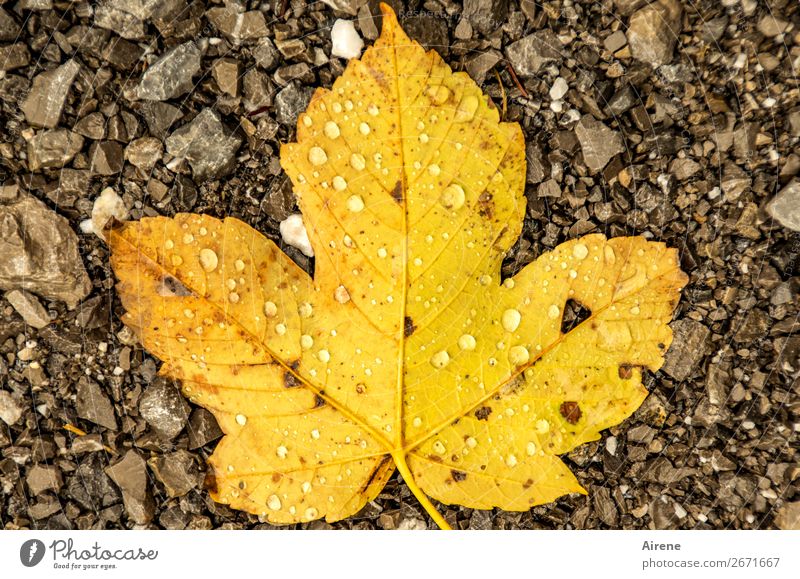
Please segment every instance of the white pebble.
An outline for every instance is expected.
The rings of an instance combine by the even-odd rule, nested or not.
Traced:
[[[349,20],[337,19],[331,28],[332,56],[348,59],[358,58],[361,54],[364,45],[364,41],[359,35],[355,28],[353,21]]]
[[[122,199],[110,186],[103,190],[95,201],[92,209],[91,222],[91,229],[88,224],[82,223],[80,228],[85,232],[92,232],[105,241],[104,228],[111,218],[122,221],[128,218],[128,211]]]
[[[557,77],[549,91],[550,98],[554,101],[561,100],[564,95],[568,92],[569,87],[566,81],[563,77]]]
[[[298,249],[305,255],[309,257],[314,257],[314,252],[309,240],[307,232],[301,214],[297,213],[291,215],[281,222],[279,227],[282,238],[284,242]]]

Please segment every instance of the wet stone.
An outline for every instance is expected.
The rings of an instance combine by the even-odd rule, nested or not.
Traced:
[[[201,447],[220,438],[223,434],[214,417],[210,412],[202,408],[198,408],[193,411],[187,428],[189,441],[189,448],[193,450]]]
[[[198,472],[191,454],[185,450],[179,450],[175,452],[154,457],[148,460],[148,465],[156,477],[163,485],[169,497],[181,497],[198,486]]]
[[[62,167],[71,161],[82,148],[84,141],[83,137],[69,130],[60,128],[41,132],[32,137],[28,142],[28,168],[34,172],[46,168],[53,168]]]
[[[506,49],[506,54],[517,75],[525,77],[535,75],[546,64],[560,60],[562,48],[560,41],[550,29],[546,29],[531,34],[520,40],[509,45]]]
[[[50,317],[47,311],[36,297],[27,291],[21,290],[11,290],[4,295],[6,299],[23,319],[25,323],[35,328],[40,329],[46,327],[50,322]]]
[[[575,134],[580,144],[586,166],[592,173],[596,173],[603,169],[612,157],[625,151],[621,135],[590,115],[584,115],[575,127]]]
[[[63,485],[63,481],[61,472],[55,465],[45,465],[37,464],[30,468],[26,477],[26,482],[31,495],[36,496],[44,492],[49,491],[58,492]]]
[[[690,319],[681,319],[671,324],[673,332],[673,341],[666,355],[662,371],[676,380],[681,381],[685,380],[693,373],[699,369],[697,365],[704,357],[711,332],[705,325]]]
[[[76,408],[78,416],[93,423],[104,427],[110,430],[117,430],[117,422],[113,406],[107,395],[99,384],[84,375],[79,380],[77,385]]]
[[[166,140],[167,152],[172,156],[185,159],[191,167],[195,181],[200,182],[210,179],[217,179],[230,173],[235,165],[235,155],[241,144],[241,139],[235,135],[229,133],[222,123],[217,113],[209,108],[205,108],[190,122],[174,131]]]
[[[137,99],[162,101],[180,96],[188,92],[194,87],[193,76],[200,72],[201,62],[201,53],[195,43],[190,41],[175,47],[162,56],[146,70],[139,84],[133,92],[133,96]]]
[[[100,141],[92,144],[89,151],[90,168],[95,173],[101,175],[112,175],[118,173],[122,170],[124,163],[124,149],[118,142],[112,141]]]
[[[800,180],[794,179],[782,188],[774,198],[767,204],[766,209],[769,215],[777,221],[782,226],[793,231],[800,231]]]
[[[281,90],[275,98],[274,106],[276,113],[276,117],[279,123],[292,127],[296,124],[298,115],[306,109],[313,93],[313,88],[304,85],[298,81],[294,81]]]
[[[164,378],[158,377],[144,390],[139,402],[139,413],[151,427],[166,438],[171,439],[178,435],[187,423],[190,407],[178,389]]]
[[[23,406],[13,397],[11,393],[4,390],[0,390],[0,419],[7,425],[11,426],[17,423],[23,415]]]
[[[148,488],[146,464],[143,458],[134,450],[129,450],[120,461],[104,470],[121,491],[126,512],[133,522],[139,525],[148,524],[154,516],[155,504],[152,496]]]
[[[30,91],[20,107],[30,125],[47,128],[53,128],[57,126],[61,118],[62,112],[71,86],[80,69],[80,65],[74,60],[70,60],[61,66],[52,70],[41,73],[34,78]]]
[[[672,62],[674,49],[681,27],[682,8],[678,0],[658,0],[642,8],[631,16],[626,34],[632,55],[636,59],[647,63],[654,67]]]
[[[6,259],[0,260],[0,289],[9,290],[21,289],[29,291],[47,299],[65,301],[71,309],[90,292],[91,284],[79,254],[77,237],[67,221],[35,198],[25,195],[10,204],[0,204],[0,252]]]

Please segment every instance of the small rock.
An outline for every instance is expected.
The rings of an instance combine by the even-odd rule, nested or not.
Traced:
[[[61,66],[52,70],[41,73],[34,78],[30,91],[20,106],[28,123],[35,126],[47,128],[53,128],[58,126],[67,97],[74,80],[80,69],[80,65],[74,60],[70,60]]]
[[[770,38],[778,36],[788,30],[789,24],[787,21],[777,18],[772,14],[766,14],[757,22],[757,30],[763,35]]]
[[[727,402],[728,394],[730,387],[730,375],[718,365],[710,365],[706,379],[706,390],[708,395],[708,399],[711,404],[717,406],[723,405]]]
[[[100,3],[95,9],[95,17],[94,22],[96,26],[113,31],[124,38],[131,40],[141,40],[146,38],[147,27],[146,22],[153,14],[156,8],[160,4],[159,0],[109,0]]]
[[[168,439],[172,439],[182,431],[187,422],[190,408],[183,396],[172,384],[162,377],[157,377],[141,396],[139,403],[139,413],[150,426]]]
[[[612,528],[617,528],[619,521],[617,507],[612,497],[609,488],[605,487],[593,488],[592,501],[595,512],[603,523]]]
[[[279,92],[275,99],[275,104],[276,118],[279,123],[292,127],[296,124],[298,115],[307,108],[313,94],[313,89],[308,86],[303,86],[299,81],[294,81]]]
[[[237,97],[239,93],[239,83],[240,69],[239,62],[232,58],[220,58],[213,63],[212,68],[212,74],[221,91],[232,97]]]
[[[0,71],[6,72],[27,66],[30,61],[30,53],[27,46],[21,43],[4,46],[0,46]]]
[[[291,215],[281,222],[279,227],[282,238],[285,243],[298,249],[305,255],[309,257],[314,257],[314,251],[309,239],[301,213],[296,213]]]
[[[108,475],[121,490],[125,509],[129,517],[138,525],[146,525],[152,520],[155,509],[155,504],[153,498],[148,489],[147,480],[146,464],[144,460],[135,450],[129,450],[119,462],[105,469]]]
[[[205,14],[211,24],[217,28],[231,43],[236,44],[245,43],[258,40],[267,36],[269,32],[264,14],[256,10],[244,12],[239,12],[232,4],[224,7],[211,8]]]
[[[258,66],[268,71],[274,68],[280,57],[278,50],[269,38],[262,38],[259,44],[251,49],[251,53]]]
[[[100,510],[119,503],[121,497],[119,492],[104,470],[104,466],[108,463],[108,459],[102,458],[99,453],[90,453],[78,466],[73,475],[69,477],[66,492],[67,496],[75,501],[84,508],[96,512]]]
[[[241,139],[226,130],[216,112],[209,108],[205,108],[190,122],[175,130],[166,140],[167,152],[174,157],[186,159],[191,167],[195,181],[199,182],[211,179],[217,179],[230,173],[235,165],[235,156],[241,144]]]
[[[112,403],[99,384],[84,375],[79,380],[77,386],[76,407],[77,413],[80,418],[84,419],[113,431],[117,430],[117,422]]]
[[[149,67],[143,75],[139,84],[133,92],[133,96],[139,99],[161,101],[166,100],[180,96],[188,92],[194,87],[193,76],[199,72],[201,67],[201,52],[193,41],[189,41],[170,50]]]
[[[24,289],[47,299],[64,300],[71,309],[88,294],[92,286],[78,252],[78,241],[68,222],[35,198],[23,194],[13,203],[0,205],[0,255],[5,256],[0,262],[0,288],[5,290]]]
[[[147,136],[132,141],[125,149],[124,156],[125,160],[147,174],[152,171],[156,164],[163,157],[163,146],[161,140],[152,136]]]
[[[507,20],[509,9],[509,4],[508,0],[464,0],[462,14],[462,18],[468,21],[474,29],[478,31],[483,35],[489,35],[500,27]]]
[[[20,27],[12,16],[4,9],[0,6],[0,41],[15,41],[20,33]]]
[[[554,179],[550,179],[542,183],[541,183],[537,189],[537,196],[541,198],[544,197],[557,198],[561,197],[562,192],[559,183]]]
[[[106,120],[103,114],[99,112],[92,112],[78,121],[73,128],[74,132],[93,140],[100,140],[104,138],[106,134]]]
[[[92,144],[89,151],[90,168],[95,174],[104,175],[113,175],[122,171],[124,164],[124,151],[122,147],[118,142],[112,141],[100,141]]]
[[[682,381],[689,377],[697,369],[696,365],[705,355],[708,346],[708,342],[711,332],[707,327],[699,322],[689,319],[681,319],[671,324],[673,335],[673,341],[665,356],[665,361],[661,370],[676,380]]]
[[[356,15],[360,6],[366,4],[366,0],[321,0],[322,3],[337,11],[345,13],[354,16]]]
[[[800,501],[798,501],[785,503],[777,512],[775,518],[775,525],[778,529],[785,530],[800,530]]]
[[[701,171],[702,168],[700,164],[688,158],[675,158],[670,165],[670,172],[675,176],[677,180],[682,181],[689,179],[696,174]]]
[[[17,423],[23,415],[23,408],[12,396],[8,391],[0,390],[0,419],[8,425],[11,426]]]
[[[795,231],[800,231],[800,180],[794,179],[783,187],[771,201],[767,204],[766,209],[769,215],[785,228]]]
[[[52,465],[40,465],[38,464],[31,467],[26,477],[26,482],[31,495],[36,496],[46,491],[53,491],[57,493],[63,485],[63,481],[61,473],[59,469]]]
[[[561,56],[562,45],[552,30],[544,29],[529,35],[524,38],[509,45],[506,49],[506,54],[516,74],[523,77],[536,75],[544,64],[560,60]]]
[[[50,322],[50,318],[47,311],[35,296],[24,290],[13,290],[6,293],[5,297],[14,308],[22,317],[26,324],[38,329],[46,327]]]
[[[83,137],[66,129],[61,128],[39,132],[28,141],[28,166],[30,171],[35,172],[44,168],[62,167],[71,161],[82,148],[84,141]]]
[[[656,67],[671,62],[676,42],[681,30],[682,9],[680,3],[676,0],[658,0],[640,9],[630,17],[629,26],[626,34],[632,57]]]
[[[203,446],[220,438],[223,434],[214,417],[210,412],[202,408],[197,408],[192,414],[187,428],[189,441],[189,449],[194,450]]]
[[[758,309],[753,309],[747,313],[743,320],[740,319],[733,322],[733,329],[736,331],[732,338],[739,343],[751,343],[760,338],[766,336],[770,323],[770,317],[765,311]]]
[[[162,102],[147,102],[141,107],[141,111],[150,132],[155,137],[162,139],[166,136],[167,132],[184,116],[180,109],[168,103]]]
[[[332,56],[348,59],[358,58],[360,56],[364,46],[364,42],[356,30],[352,20],[347,20],[337,19],[334,23],[331,29],[331,41],[332,45],[331,52]]]
[[[433,11],[420,10],[415,12],[411,11],[408,12],[408,17],[402,20],[401,24],[409,37],[417,41],[427,50],[434,49],[441,55],[446,57],[450,47],[448,24],[446,20]]]
[[[181,497],[198,486],[198,473],[192,455],[184,449],[171,453],[154,457],[148,460],[148,464],[158,480],[163,484],[169,497]]]
[[[584,115],[575,127],[575,134],[581,146],[585,164],[592,174],[596,173],[603,169],[611,158],[625,150],[622,139],[619,133],[611,129],[590,115]]]
[[[489,71],[499,62],[503,59],[502,55],[498,50],[491,49],[483,51],[468,60],[465,65],[466,71],[475,82],[480,85],[484,82]]]
[[[627,44],[627,39],[623,30],[618,30],[613,33],[604,39],[603,44],[606,50],[612,53],[616,52],[618,50]]]
[[[564,78],[559,76],[555,80],[549,91],[549,95],[552,100],[559,100],[566,95],[569,89],[569,86],[567,82]]]
[[[111,218],[121,221],[127,220],[128,215],[128,211],[122,199],[112,187],[106,187],[97,198],[93,204],[91,221],[92,225],[92,232],[105,241],[104,229]]]

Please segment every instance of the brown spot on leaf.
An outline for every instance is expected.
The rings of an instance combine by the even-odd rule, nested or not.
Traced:
[[[361,383],[357,383],[359,384],[356,384],[355,389],[358,394],[362,394],[364,393],[366,389],[365,384]]]
[[[494,207],[493,194],[485,192],[479,196],[478,201],[478,211],[480,215],[486,219],[491,219],[494,215]]]
[[[217,482],[217,478],[213,468],[209,468],[206,472],[203,482],[203,488],[207,490],[213,494],[218,494],[219,490]]]
[[[442,463],[443,462],[442,458],[436,455],[428,455],[427,457],[430,461],[438,463]]]
[[[454,481],[456,482],[460,482],[464,481],[467,477],[467,475],[465,472],[453,469],[451,469],[451,475]]]
[[[399,204],[403,203],[403,193],[404,189],[402,181],[398,180],[394,186],[390,194],[395,201]]]
[[[559,408],[560,413],[567,422],[574,425],[579,421],[582,416],[582,412],[577,401],[564,401]]]
[[[319,395],[315,395],[315,401],[314,408],[319,408],[325,406],[326,403],[324,399]]]
[[[278,473],[273,473],[271,477],[273,483],[276,483],[280,481],[282,477],[282,474]]]
[[[290,372],[286,371],[283,376],[284,387],[288,388],[292,388],[300,386],[301,384],[300,380],[296,376]]]
[[[533,483],[533,480],[529,478],[522,484],[522,485],[524,489],[527,489],[531,487]]]
[[[165,275],[161,280],[159,285],[156,290],[159,296],[166,297],[183,297],[192,295],[191,291],[181,282],[176,278],[170,275]]]
[[[492,412],[491,408],[487,406],[482,406],[475,411],[474,416],[479,420],[487,420],[489,416]]]
[[[416,327],[413,322],[412,318],[407,315],[404,319],[404,337],[409,337],[413,334],[416,329]]]
[[[629,379],[633,376],[632,365],[624,364],[619,366],[618,372],[619,378],[624,379]]]

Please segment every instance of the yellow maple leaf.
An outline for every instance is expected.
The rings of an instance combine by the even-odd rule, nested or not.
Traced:
[[[214,499],[278,523],[342,519],[355,513],[377,495],[396,468],[436,523],[448,527],[429,499],[481,509],[523,510],[584,489],[559,457],[628,417],[648,395],[641,383],[641,369],[658,370],[672,338],[668,323],[687,277],[679,269],[676,251],[638,237],[608,239],[597,234],[566,242],[501,283],[501,259],[520,233],[525,206],[525,164],[523,136],[517,123],[500,123],[497,111],[465,73],[454,73],[434,51],[428,52],[407,37],[385,5],[382,37],[327,90],[318,89],[298,123],[296,142],[282,146],[280,161],[293,182],[316,255],[314,277],[307,276],[272,242],[239,220],[186,214],[123,224],[110,232],[112,259],[127,324],[136,330],[144,346],[164,362],[160,373],[181,380],[185,395],[214,413],[225,435],[209,461],[215,476]],[[563,334],[562,316],[569,299],[590,310],[589,318]]]

